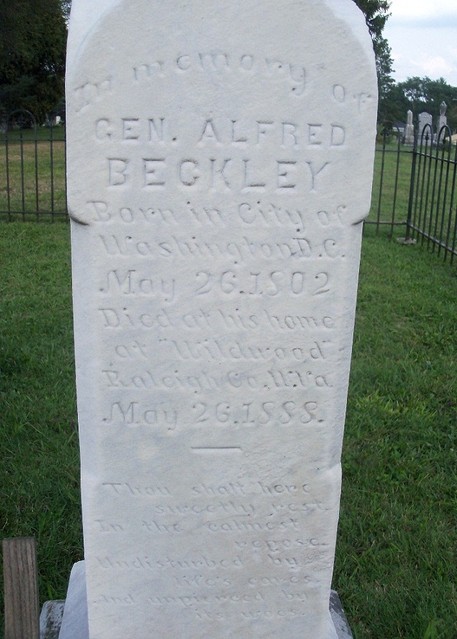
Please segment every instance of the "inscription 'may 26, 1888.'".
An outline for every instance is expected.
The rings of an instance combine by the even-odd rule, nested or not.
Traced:
[[[69,200],[72,226],[75,332],[88,607],[91,639],[149,639],[151,634],[201,639],[276,637],[333,639],[337,636],[328,610],[340,492],[340,461],[359,256],[361,221],[368,211],[376,108],[376,82],[370,44],[363,20],[352,0],[326,0],[301,3],[282,2],[210,4],[201,0],[167,9],[163,3],[142,0],[134,4],[107,0],[91,19],[86,0],[74,0],[67,79]]]

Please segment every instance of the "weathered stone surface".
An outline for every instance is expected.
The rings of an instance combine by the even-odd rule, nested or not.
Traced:
[[[52,600],[44,603],[40,615],[40,639],[58,639],[61,626],[65,602],[62,600]]]
[[[266,637],[329,639],[338,636],[328,610],[340,495],[340,460],[351,347],[362,221],[369,209],[376,114],[376,79],[370,40],[362,17],[352,0],[267,1],[166,3],[153,0],[90,2],[73,0],[67,77],[69,202],[72,224],[75,331],[89,627],[91,639],[141,639],[163,637],[252,639]]]
[[[339,597],[336,591],[331,591],[330,598],[330,611],[337,635],[338,639],[354,639],[351,631]]]
[[[78,639],[89,639],[87,620],[87,603],[85,587],[85,579],[84,562],[79,562],[76,569],[72,571],[68,592],[68,598],[66,604],[67,614],[72,616],[76,623],[70,622],[65,618],[60,636],[59,631],[62,619],[63,602],[57,601],[46,602],[41,614],[41,619],[45,627],[54,629],[51,634],[42,634],[40,639]],[[337,639],[352,639],[352,635],[338,595],[334,590],[330,592],[330,614],[336,630]],[[129,615],[128,610],[124,610],[122,614]]]
[[[75,564],[72,569],[63,614],[59,637],[59,639],[89,639],[87,595],[86,586],[85,563],[83,560]]]
[[[405,136],[404,140],[406,145],[413,145],[414,143],[415,134],[413,120],[413,112],[410,110],[408,110],[407,115],[407,121],[405,131]]]
[[[432,115],[426,112],[421,112],[419,115],[418,134],[418,138],[419,144],[423,143],[425,144],[427,140],[430,145],[433,138],[433,119]]]

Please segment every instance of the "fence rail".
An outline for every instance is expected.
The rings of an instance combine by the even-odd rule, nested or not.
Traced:
[[[403,237],[406,242],[421,244],[452,262],[457,254],[457,146],[452,144],[451,132],[447,125],[434,135],[432,125],[426,125],[422,130],[420,138],[415,138],[413,145],[404,145],[398,131],[386,130],[377,146],[375,163],[372,204],[370,213],[365,223],[367,227],[373,226],[377,234],[386,233],[393,237]]]
[[[407,222],[407,237],[418,240],[422,244],[426,244],[429,249],[443,255],[445,260],[449,257],[452,263],[457,252],[457,146],[453,147],[451,137],[451,132],[448,127],[442,127],[434,141],[431,127],[427,125],[415,150],[411,192],[409,200],[409,208]]]
[[[411,146],[403,144],[399,132],[385,130],[376,148],[372,204],[369,215],[365,223],[367,228],[374,227],[376,233],[402,237],[407,241],[422,244],[453,262],[457,252],[457,147],[452,145],[450,130],[445,126],[435,137],[431,126],[427,125]],[[65,168],[65,130],[63,126],[36,127],[31,119],[28,129],[18,128],[0,133],[0,220],[45,221],[67,220]]]
[[[65,162],[65,128],[60,126],[38,127],[31,121],[32,127],[26,129],[22,120],[18,128],[10,129],[7,123],[5,132],[0,134],[0,220],[31,220],[38,221],[46,219],[55,220],[59,218],[67,219],[66,199]]]
[[[414,149],[414,147],[402,144],[400,135],[386,129],[376,147],[371,210],[365,224],[375,226],[377,233],[387,231],[391,236],[400,227],[406,227],[407,222]]]

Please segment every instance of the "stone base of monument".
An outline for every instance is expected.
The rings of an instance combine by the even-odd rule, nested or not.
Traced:
[[[41,611],[40,618],[40,639],[58,639],[61,627],[65,603],[65,600],[54,600],[45,602]]]
[[[89,639],[87,615],[86,595],[84,561],[75,564],[71,572],[66,601],[50,601],[45,603],[41,612],[40,621],[40,639]],[[354,639],[351,632],[338,595],[335,591],[331,591],[330,602],[330,611],[337,634],[338,639]]]

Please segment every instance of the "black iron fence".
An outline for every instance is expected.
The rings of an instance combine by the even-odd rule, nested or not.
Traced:
[[[0,220],[32,220],[37,221],[46,220],[67,219],[65,168],[65,128],[54,123],[43,126],[37,126],[33,115],[27,111],[19,110],[10,114],[0,130]]]
[[[374,228],[377,234],[387,234],[407,242],[423,244],[452,262],[457,252],[457,146],[453,144],[450,130],[444,126],[436,136],[428,124],[410,146],[403,143],[400,131],[385,130],[377,143],[372,204],[366,223],[366,229]],[[45,221],[67,220],[65,169],[65,127],[57,125],[37,127],[31,114],[16,111],[9,119],[0,135],[0,220],[22,220]]]
[[[377,233],[387,233],[392,237],[396,232],[404,234],[407,222],[414,150],[414,146],[404,145],[402,139],[401,132],[396,130],[384,129],[377,141],[375,159],[371,209],[365,225],[375,227]]]
[[[385,130],[377,146],[371,211],[365,223],[367,227],[374,227],[377,233],[387,233],[391,236],[409,243],[419,243],[436,252],[452,262],[457,254],[457,147],[450,130],[446,125],[435,135],[431,125],[426,125],[412,145],[404,145],[400,131]]]
[[[411,186],[407,223],[407,237],[419,240],[422,244],[426,243],[428,248],[448,258],[452,263],[457,252],[457,145],[453,145],[451,132],[448,127],[443,127],[434,140],[431,126],[427,125],[424,130],[420,140],[416,143],[413,158]]]

